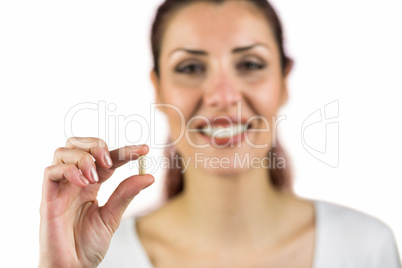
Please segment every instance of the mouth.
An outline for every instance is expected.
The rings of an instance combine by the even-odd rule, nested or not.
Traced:
[[[200,134],[206,139],[211,142],[217,145],[233,145],[239,142],[243,139],[246,134],[248,129],[252,127],[250,123],[246,124],[247,120],[243,120],[239,121],[237,119],[233,119],[229,118],[221,119],[222,118],[216,119],[208,120],[208,122],[205,121],[198,125],[198,129]]]
[[[217,125],[205,126],[200,129],[200,132],[204,135],[209,137],[222,138],[229,138],[246,132],[249,127],[247,125],[243,124],[234,124],[230,125],[226,125],[228,126],[222,125]]]

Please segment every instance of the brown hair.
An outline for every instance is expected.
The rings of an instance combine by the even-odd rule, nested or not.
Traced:
[[[171,17],[182,8],[194,2],[205,1],[216,4],[221,4],[230,0],[165,0],[158,8],[151,30],[151,43],[154,66],[153,68],[157,76],[160,77],[160,70],[159,65],[160,53],[165,30],[168,22]],[[254,4],[266,18],[268,23],[272,30],[279,49],[282,74],[284,74],[288,64],[291,64],[291,60],[285,55],[283,43],[283,33],[281,23],[274,9],[267,0],[238,0],[241,1],[247,1]],[[178,154],[172,147],[165,151],[165,155],[170,159],[170,163],[176,160],[177,164],[171,164],[167,172],[165,190],[166,198],[169,199],[177,195],[183,190],[184,184],[183,176],[181,170],[180,161],[177,162]],[[277,141],[276,146],[273,146],[270,152],[270,156],[285,158],[285,168],[270,168],[269,172],[272,185],[278,189],[291,191],[291,176],[289,162],[283,149]]]

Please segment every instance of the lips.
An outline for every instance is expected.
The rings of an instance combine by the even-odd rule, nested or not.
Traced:
[[[229,138],[240,134],[245,132],[247,130],[247,126],[244,124],[237,124],[225,125],[219,124],[215,124],[210,126],[206,126],[200,129],[200,130],[202,134],[210,137],[221,138]]]
[[[243,139],[247,129],[251,128],[251,124],[246,124],[248,120],[244,119],[240,120],[232,118],[228,116],[220,116],[218,117],[210,118],[207,120],[201,122],[196,126],[202,136],[210,142],[219,145],[232,145],[238,142]]]

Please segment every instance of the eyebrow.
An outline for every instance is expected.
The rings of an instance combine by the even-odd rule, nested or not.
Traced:
[[[174,50],[169,54],[171,55],[176,52],[178,51],[182,51],[186,52],[190,54],[197,55],[202,55],[204,56],[209,54],[206,51],[189,49],[183,48],[179,48]],[[249,46],[243,47],[234,48],[232,51],[233,54],[238,53],[246,51],[251,49],[257,46],[261,46],[265,47],[269,49],[270,48],[266,45],[261,43],[257,43]]]

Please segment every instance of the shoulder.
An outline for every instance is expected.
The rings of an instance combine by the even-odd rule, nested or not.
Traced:
[[[393,233],[390,227],[380,220],[372,216],[354,209],[324,201],[315,201],[316,213],[317,235],[317,251],[327,259],[343,259],[353,261],[357,267],[377,267],[374,263],[385,263],[389,265],[380,267],[400,267],[397,248]]]
[[[351,232],[355,234],[368,234],[384,236],[392,236],[392,232],[388,225],[383,222],[377,218],[357,210],[351,208],[336,204],[324,201],[315,201],[315,204],[317,212],[317,221],[325,222],[325,225],[329,228],[333,228],[334,231],[337,230],[344,232]]]

